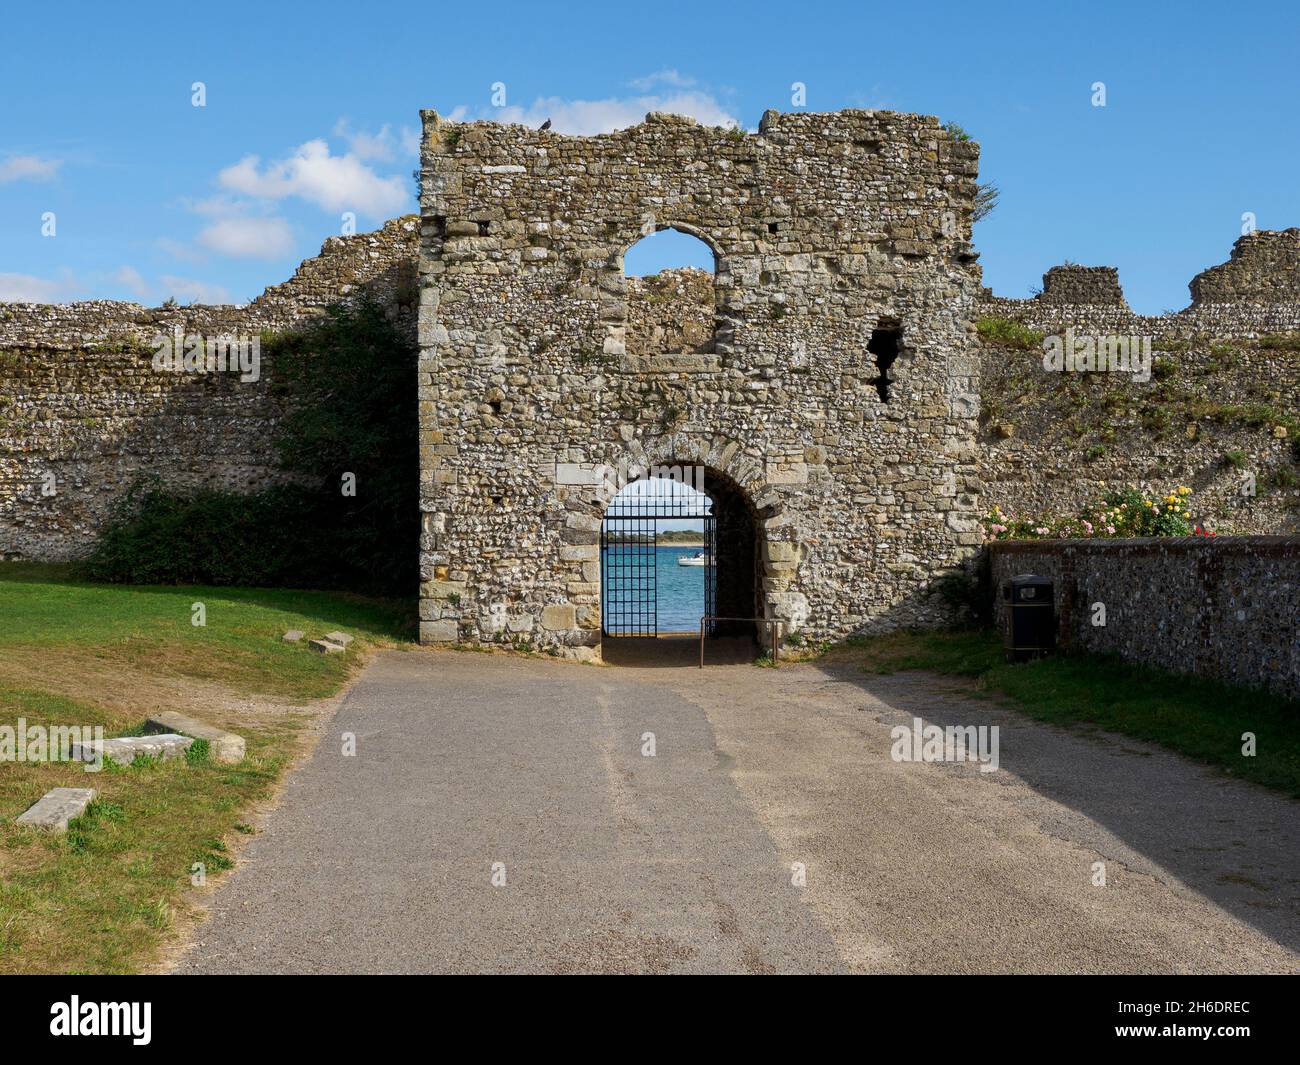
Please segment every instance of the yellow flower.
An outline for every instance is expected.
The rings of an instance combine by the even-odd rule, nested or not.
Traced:
[[[1184,486],[1179,486],[1177,490],[1178,494],[1184,496],[1192,494],[1192,488]]]

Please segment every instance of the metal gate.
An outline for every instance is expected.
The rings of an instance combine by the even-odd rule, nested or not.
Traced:
[[[655,636],[659,634],[658,611],[659,522],[664,519],[696,518],[703,524],[704,584],[704,616],[715,615],[717,594],[716,565],[717,533],[711,498],[671,478],[652,478],[633,482],[618,494],[607,509],[601,528],[602,633],[608,637],[633,636]]]

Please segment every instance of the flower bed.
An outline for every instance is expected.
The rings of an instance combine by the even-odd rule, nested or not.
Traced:
[[[1192,523],[1187,504],[1192,488],[1179,486],[1164,495],[1148,495],[1145,491],[1132,487],[1108,492],[1097,502],[1070,516],[1012,516],[996,506],[982,520],[986,540],[1055,539],[1215,535]]]

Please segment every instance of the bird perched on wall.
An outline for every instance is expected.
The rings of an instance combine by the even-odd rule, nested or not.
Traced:
[[[552,124],[551,119],[547,118],[544,122],[539,128],[543,131],[550,129]]]

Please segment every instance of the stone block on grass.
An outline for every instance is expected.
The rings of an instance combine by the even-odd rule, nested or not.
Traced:
[[[313,639],[309,641],[309,647],[317,653],[326,654],[342,653],[347,649],[342,645],[327,639]]]
[[[58,787],[52,789],[16,819],[16,824],[57,832],[66,832],[70,820],[83,814],[97,794],[96,789],[82,788]]]
[[[137,756],[143,755],[165,760],[181,757],[194,741],[192,737],[170,733],[112,738],[81,744],[72,744],[71,759],[86,762],[95,761],[101,752],[104,759],[123,765],[131,765]]]
[[[172,711],[161,711],[150,716],[146,723],[146,730],[150,732],[177,733],[207,741],[211,758],[218,763],[237,763],[245,757],[246,747],[244,738],[183,714]]]

